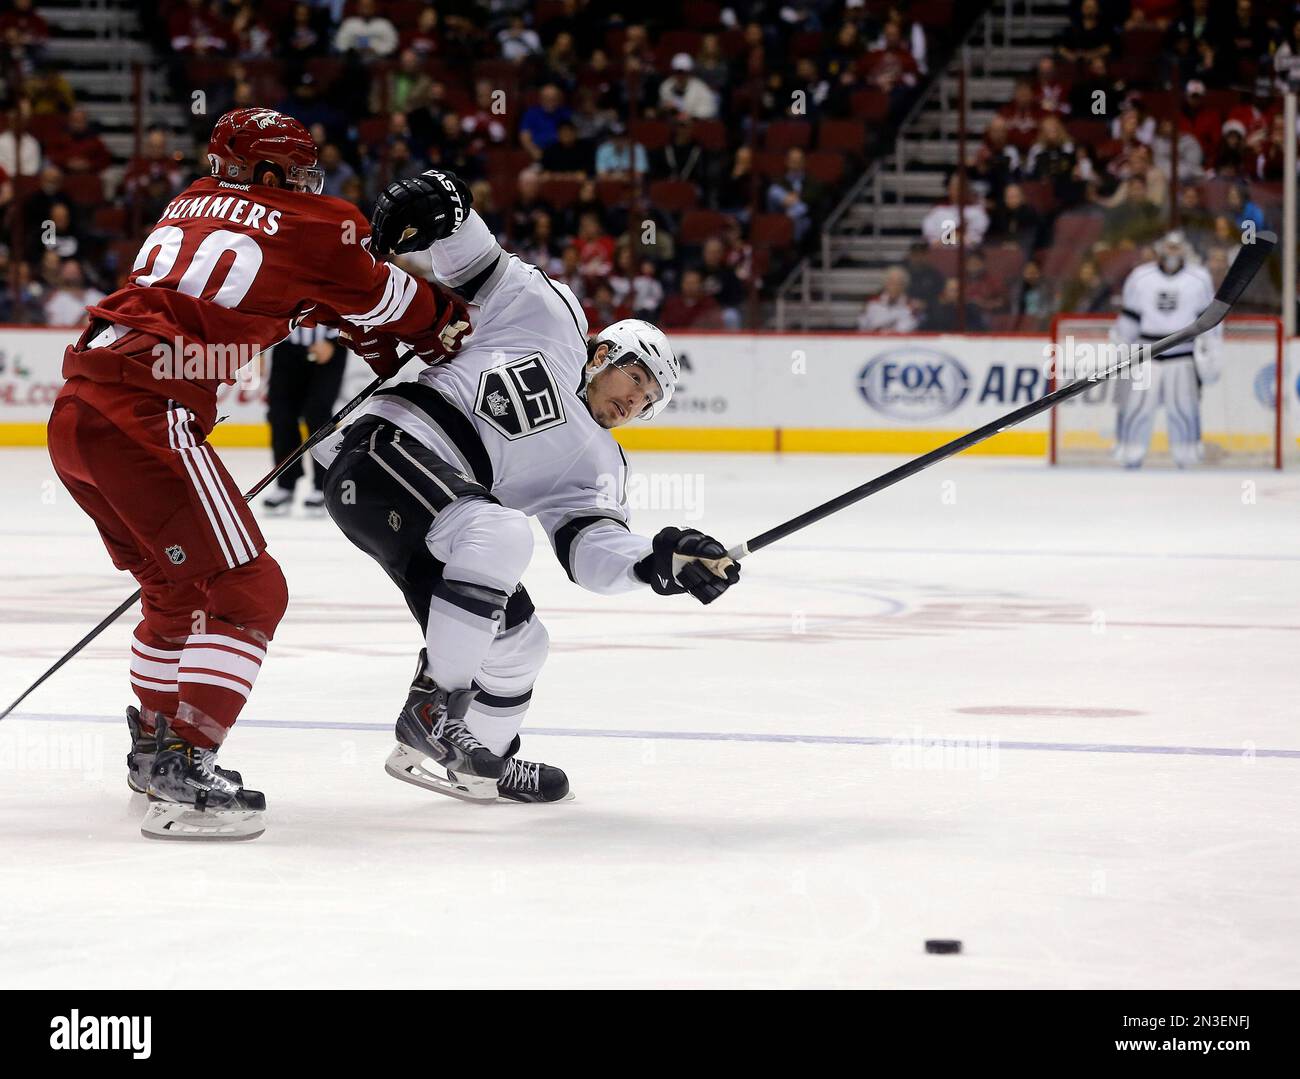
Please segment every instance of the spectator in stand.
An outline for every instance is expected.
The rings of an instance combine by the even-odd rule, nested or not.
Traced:
[[[859,70],[859,62],[862,57],[863,49],[857,25],[850,21],[845,21],[836,32],[833,41],[821,56],[820,67],[828,79],[829,90],[825,108],[830,115],[848,117],[851,112],[852,94],[864,87]]]
[[[356,175],[355,170],[343,157],[338,145],[334,143],[327,143],[321,146],[319,164],[324,176],[323,193],[333,197],[342,197],[342,190],[345,183]]]
[[[288,99],[280,103],[277,110],[297,119],[309,128],[318,122],[323,125],[332,139],[345,134],[346,124],[343,117],[327,102],[322,100],[315,77],[309,72],[304,72],[299,78]]]
[[[665,330],[706,329],[724,329],[723,314],[716,300],[704,292],[702,274],[694,268],[683,271],[679,293],[668,297],[663,306],[660,321]]]
[[[1055,199],[1062,208],[1077,204],[1084,196],[1084,185],[1088,177],[1086,166],[1080,168],[1087,159],[1080,158],[1060,119],[1055,116],[1047,116],[1042,122],[1038,139],[1030,150],[1025,167],[1026,176],[1052,183]]]
[[[1037,79],[1035,87],[1036,103],[1043,114],[1069,115],[1071,109],[1068,83],[1063,77],[1056,59],[1051,56],[1043,56],[1037,63]]]
[[[280,36],[282,56],[289,61],[304,62],[309,59],[324,55],[328,52],[330,40],[328,16],[322,9],[304,2],[294,4],[287,26]]]
[[[519,136],[521,145],[537,162],[548,147],[557,141],[559,125],[571,119],[570,111],[564,101],[564,96],[559,86],[553,83],[548,83],[540,90],[538,102],[524,112],[520,122]]]
[[[576,236],[580,226],[582,215],[593,214],[599,222],[602,231],[612,234],[618,231],[613,225],[613,217],[611,213],[600,200],[596,183],[594,179],[586,179],[581,183],[577,199],[558,216],[558,228],[561,233],[568,236]]]
[[[753,151],[749,145],[741,144],[735,151],[730,169],[723,178],[717,192],[717,207],[720,211],[735,215],[746,223],[754,199],[755,185],[755,175],[753,165]]]
[[[49,28],[45,19],[34,10],[33,0],[11,0],[10,10],[0,15],[0,36],[12,41],[26,51],[30,59],[39,60],[49,37]]]
[[[542,175],[547,179],[584,179],[593,169],[593,159],[590,149],[578,141],[576,129],[571,120],[559,124],[557,141],[545,150],[541,159]]]
[[[741,307],[745,299],[745,289],[732,269],[727,265],[725,244],[721,238],[710,237],[704,242],[701,264],[698,268],[701,275],[702,291],[718,303],[724,326],[729,329],[739,330],[742,324]]]
[[[1206,209],[1200,187],[1190,184],[1180,187],[1178,195],[1179,213],[1179,226],[1186,235],[1190,243],[1200,252],[1204,252],[1213,235],[1214,225],[1214,216]]]
[[[52,161],[67,173],[101,173],[112,164],[112,155],[105,143],[92,126],[86,109],[74,108],[68,116],[66,129],[60,138],[51,142],[46,154]]]
[[[968,247],[979,246],[989,226],[989,218],[984,206],[969,190],[963,207],[960,192],[960,177],[955,171],[949,178],[947,186],[947,200],[936,205],[923,220],[921,228],[922,234],[931,247],[956,245],[958,228],[965,228],[965,243]],[[961,209],[959,223],[959,205]]]
[[[180,152],[170,150],[168,133],[163,128],[153,128],[147,134],[142,149],[142,155],[128,162],[123,178],[123,190],[129,204],[141,199],[142,205],[151,205],[160,195],[165,202],[183,189],[185,177]],[[144,221],[156,220],[157,215],[150,216],[142,208],[141,217]]]
[[[1076,274],[1063,288],[1060,299],[1060,310],[1064,312],[1087,313],[1109,313],[1112,309],[1111,290],[1101,277],[1097,263],[1092,259],[1087,259],[1080,265]]]
[[[966,259],[966,299],[976,306],[987,316],[1003,313],[1008,310],[1009,302],[1008,284],[1002,278],[989,272],[984,256],[978,249],[968,253]]]
[[[541,41],[537,33],[526,25],[523,15],[516,14],[511,16],[508,25],[496,35],[501,58],[516,63],[520,63],[541,53],[542,49]]]
[[[1181,130],[1188,131],[1197,139],[1202,151],[1202,161],[1212,161],[1216,156],[1223,118],[1219,111],[1209,106],[1205,101],[1206,89],[1204,82],[1194,79],[1187,82],[1180,120]]]
[[[1004,122],[1007,142],[1023,153],[1029,150],[1039,132],[1044,115],[1036,99],[1034,86],[1028,79],[1020,79],[1015,84],[1012,101],[1000,108],[997,114]]]
[[[703,80],[694,75],[694,61],[688,53],[679,53],[673,56],[671,63],[671,75],[660,85],[658,97],[660,108],[665,117],[681,121],[713,119],[717,115],[718,107],[717,95]]]
[[[579,273],[590,282],[607,277],[613,271],[615,248],[615,241],[603,231],[599,217],[593,213],[586,213],[581,218],[577,235],[573,245],[578,254]]]
[[[1239,234],[1250,224],[1255,230],[1261,230],[1267,227],[1266,217],[1261,207],[1251,199],[1248,186],[1243,182],[1229,186],[1225,194],[1228,214]]]
[[[622,123],[616,123],[611,128],[609,138],[599,146],[595,158],[595,170],[598,178],[613,180],[631,180],[648,172],[648,158],[645,148],[639,143],[634,142]]]
[[[86,285],[81,265],[74,259],[68,259],[62,263],[59,270],[57,286],[46,296],[43,306],[44,320],[47,325],[62,327],[85,326],[88,321],[86,307],[103,301],[105,294],[96,289]]]
[[[1072,83],[1069,100],[1071,117],[1075,119],[1092,120],[1107,120],[1117,114],[1117,108],[1124,95],[1125,86],[1111,74],[1108,62],[1103,57],[1094,57],[1083,65],[1083,75]]]
[[[1151,243],[1167,230],[1168,216],[1149,200],[1145,175],[1133,175],[1123,185],[1123,198],[1119,203],[1106,210],[1099,249],[1110,248],[1129,249]]]
[[[634,317],[630,307],[617,299],[610,281],[600,281],[595,284],[589,299],[582,305],[589,326],[603,327],[624,319]]]
[[[1156,81],[1158,85],[1178,86],[1183,85],[1194,77],[1199,66],[1196,45],[1192,37],[1181,30],[1174,30],[1158,59]]]
[[[54,67],[37,70],[23,85],[23,100],[28,103],[28,115],[54,115],[67,114],[76,104],[75,91],[63,73]]]
[[[1215,38],[1223,43],[1225,51],[1231,57],[1236,76],[1240,78],[1243,64],[1257,65],[1268,60],[1271,34],[1264,18],[1257,14],[1251,0],[1236,0],[1231,13],[1224,18]]]
[[[901,267],[892,267],[885,272],[882,291],[868,300],[857,322],[858,330],[865,332],[886,332],[907,333],[915,331],[919,323],[916,313],[916,304],[907,294],[909,279],[907,272]]]
[[[184,55],[224,54],[229,50],[231,42],[229,28],[216,13],[201,0],[185,0],[185,4],[174,9],[168,20],[168,32],[172,52]]]
[[[431,5],[421,9],[414,28],[404,29],[400,36],[401,47],[415,51],[423,60],[427,60],[439,54],[442,50],[442,37],[439,27],[439,17],[437,9]]]
[[[37,260],[47,251],[50,245],[46,244],[46,222],[51,220],[56,206],[62,206],[67,210],[69,224],[64,231],[75,235],[78,231],[75,225],[76,213],[71,201],[62,190],[62,174],[57,167],[47,166],[40,171],[38,185],[22,203],[22,211],[26,256],[30,260]]]
[[[235,0],[234,9],[230,19],[229,31],[233,44],[232,52],[241,59],[266,59],[275,56],[277,43],[274,31],[252,0]]]
[[[605,138],[614,120],[613,114],[599,107],[596,91],[591,87],[580,87],[577,92],[571,118],[577,132],[579,140],[589,146],[598,146]]]
[[[1020,317],[1019,329],[1045,328],[1047,323],[1055,308],[1051,291],[1043,280],[1041,268],[1036,261],[1031,260],[1024,264],[1012,312]]]
[[[1005,119],[998,114],[991,118],[983,139],[969,168],[974,176],[983,183],[992,197],[998,197],[1008,184],[1019,179],[1023,163],[1020,151],[1008,141],[1008,131]]]
[[[504,215],[497,209],[491,185],[486,179],[480,179],[470,185],[474,208],[484,222],[490,233],[501,243],[506,243],[506,224]]]
[[[575,88],[580,61],[575,48],[573,35],[565,30],[556,34],[550,47],[546,52],[544,67],[545,76],[549,81],[553,81],[571,91]]]
[[[820,182],[806,175],[804,152],[797,147],[792,147],[786,152],[784,173],[769,184],[766,203],[769,213],[783,213],[793,221],[795,242],[801,243],[812,227],[824,200],[825,188]]]
[[[908,276],[907,295],[914,303],[914,307],[923,311],[928,309],[938,298],[943,288],[944,282],[943,276],[930,260],[928,244],[923,241],[916,241],[910,247],[905,268]]]
[[[1224,122],[1221,129],[1219,142],[1214,159],[1214,172],[1216,176],[1223,176],[1234,178],[1242,176],[1245,171],[1248,152],[1246,144],[1246,128],[1240,121],[1231,119]]]
[[[1251,175],[1256,179],[1267,182],[1281,182],[1285,174],[1284,156],[1285,152],[1285,119],[1281,112],[1273,115],[1269,137],[1257,154]]]
[[[887,22],[884,27],[882,38],[877,47],[872,49],[861,62],[862,73],[871,86],[889,96],[891,113],[896,115],[904,109],[919,78],[919,72],[914,58],[903,42],[901,24],[897,22]]]
[[[1176,140],[1176,149],[1178,180],[1180,185],[1198,182],[1204,174],[1204,160],[1201,145],[1195,136],[1188,130],[1176,130],[1174,119],[1166,118],[1159,121],[1156,139],[1152,146],[1154,166],[1165,176],[1172,176],[1174,145]]]
[[[480,78],[475,84],[475,106],[461,117],[462,130],[470,139],[471,151],[477,154],[483,154],[489,146],[500,146],[505,144],[508,132],[504,119],[504,94],[499,98],[494,97],[495,90],[492,81]]]
[[[589,291],[588,279],[582,274],[580,258],[576,247],[571,243],[562,248],[558,268],[548,274],[554,279],[568,285],[580,305],[586,302]]]
[[[1032,250],[1038,246],[1044,227],[1042,216],[1026,201],[1023,188],[1018,184],[1008,184],[990,216],[990,224],[985,241]]]
[[[1229,111],[1227,119],[1239,122],[1244,127],[1246,146],[1256,151],[1266,140],[1272,117],[1280,108],[1280,101],[1274,99],[1272,81],[1265,76],[1255,80],[1253,96],[1249,98],[1243,93],[1242,100]]]
[[[566,264],[561,258],[561,247],[555,234],[552,214],[543,210],[535,210],[528,223],[527,238],[522,242],[516,239],[522,259],[537,266],[553,277],[566,273]],[[566,250],[573,260],[573,276],[568,282],[577,289],[581,289],[580,276],[577,272],[577,253],[571,246]]]
[[[526,244],[533,240],[535,222],[537,215],[544,214],[549,216],[554,214],[554,207],[540,195],[541,180],[537,170],[529,168],[518,174],[516,183],[517,195],[515,202],[510,208],[508,223],[510,237],[515,244]]]
[[[639,269],[631,284],[631,304],[635,317],[658,323],[664,300],[665,293],[654,263],[649,259],[639,261]]]
[[[343,183],[340,197],[345,201],[352,204],[364,212],[369,212],[370,202],[367,198],[362,181],[358,175],[350,178]]]
[[[918,328],[924,333],[982,332],[987,330],[988,324],[983,311],[967,297],[964,324],[959,315],[959,284],[956,277],[950,277],[946,281],[938,299],[926,312]]]
[[[432,99],[433,81],[423,68],[423,60],[414,49],[404,49],[399,55],[396,68],[371,80],[370,111],[379,114],[396,111],[407,113],[428,107]]]
[[[703,35],[698,52],[694,58],[694,74],[709,87],[714,94],[721,97],[729,84],[730,68],[725,56],[722,51],[718,33],[708,33]]]
[[[1141,176],[1146,182],[1147,199],[1158,207],[1166,208],[1168,200],[1168,181],[1165,173],[1155,166],[1150,146],[1139,143],[1133,145],[1130,151],[1113,160],[1107,168],[1119,182],[1112,198],[1097,198],[1097,202],[1104,206],[1116,205],[1123,200],[1122,182],[1133,176]]]
[[[1086,62],[1096,57],[1108,60],[1116,51],[1117,37],[1114,26],[1102,19],[1101,7],[1098,0],[1082,0],[1077,17],[1072,18],[1071,24],[1062,34],[1057,49],[1058,55],[1067,62],[1074,63]]]
[[[396,53],[399,43],[399,37],[393,22],[378,12],[376,0],[359,0],[356,14],[343,19],[335,36],[335,49],[341,53],[354,53],[364,61],[382,59]]]
[[[718,156],[716,152],[706,150],[695,140],[690,123],[684,122],[673,123],[671,136],[667,144],[650,155],[650,174],[656,178],[692,181],[708,190],[715,189],[718,181]]]
[[[42,223],[41,241],[47,253],[52,252],[60,259],[69,259],[81,255],[84,247],[82,234],[74,228],[72,216],[71,204],[66,202],[57,202],[50,208],[48,221]]]
[[[1110,121],[1110,137],[1127,145],[1137,142],[1149,145],[1154,141],[1157,129],[1156,119],[1146,111],[1140,93],[1131,92],[1124,97],[1119,107],[1118,115]]]

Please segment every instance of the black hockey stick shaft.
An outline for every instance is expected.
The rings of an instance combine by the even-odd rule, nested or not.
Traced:
[[[766,531],[731,549],[727,555],[738,560],[867,498],[1087,390],[1098,382],[1114,377],[1136,360],[1153,359],[1211,329],[1222,321],[1268,258],[1277,241],[1275,233],[1263,231],[1256,234],[1254,243],[1243,245],[1211,303],[1194,323],[1122,359],[1108,370],[1074,381],[979,428],[970,432]]]
[[[293,453],[262,479],[242,497],[249,502],[303,455],[325,438],[337,430],[344,420],[380,388],[386,379],[378,377],[352,399]],[[138,589],[71,648],[33,683],[0,714],[0,720],[6,718],[35,690],[97,637],[140,599],[142,591]],[[415,353],[409,352],[401,359],[404,364]]]

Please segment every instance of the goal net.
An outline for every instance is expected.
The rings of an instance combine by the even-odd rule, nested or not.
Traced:
[[[1205,466],[1279,468],[1300,458],[1286,412],[1287,391],[1281,320],[1267,316],[1240,316],[1225,320],[1219,378],[1201,388],[1201,421],[1203,460]],[[1049,454],[1052,464],[1114,464],[1118,401],[1125,388],[1120,379],[1108,379],[1051,410]],[[1087,365],[1097,346],[1107,346],[1114,316],[1061,314],[1053,320],[1052,335],[1057,361],[1053,388],[1072,379],[1071,357],[1077,368]],[[1145,463],[1149,465],[1173,465],[1167,434],[1167,419],[1161,409]]]

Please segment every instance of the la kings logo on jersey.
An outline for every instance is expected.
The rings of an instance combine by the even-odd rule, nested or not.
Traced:
[[[566,419],[562,401],[542,353],[535,353],[485,371],[481,374],[474,412],[509,440],[514,440],[561,425]]]
[[[1155,305],[1157,310],[1164,312],[1168,312],[1176,310],[1178,303],[1178,294],[1177,290],[1165,289],[1161,289],[1157,291]]]

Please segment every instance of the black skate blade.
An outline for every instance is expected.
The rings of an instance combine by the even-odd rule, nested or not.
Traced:
[[[180,803],[157,801],[150,804],[141,826],[141,833],[145,838],[169,841],[222,842],[255,840],[265,832],[264,814],[259,810],[213,810],[201,811]]]

